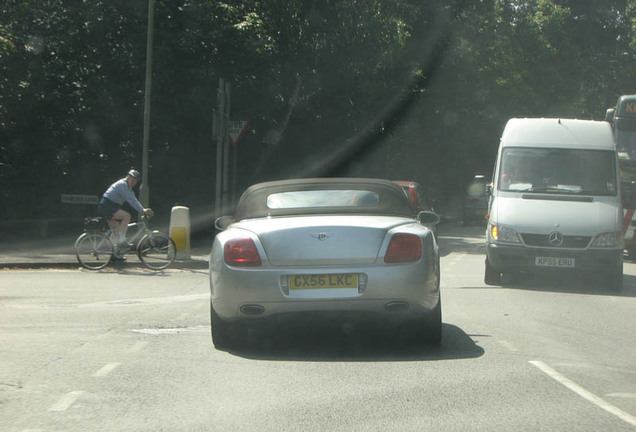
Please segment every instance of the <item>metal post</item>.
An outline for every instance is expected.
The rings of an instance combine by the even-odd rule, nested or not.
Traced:
[[[230,84],[226,82],[224,91],[225,97],[225,102],[222,125],[223,137],[223,210],[224,214],[228,211],[229,205],[229,184],[230,180],[229,173],[230,150],[229,129],[230,107]]]
[[[217,93],[217,108],[214,119],[215,123],[215,138],[217,147],[216,160],[215,202],[215,216],[219,217],[223,215],[222,200],[223,159],[223,147],[224,143],[223,136],[224,125],[223,127],[225,107],[225,81],[221,78],[219,81],[219,85]]]
[[[238,198],[237,193],[237,189],[238,156],[238,145],[235,143],[232,147],[232,177],[231,186],[230,201],[235,202]]]
[[[150,121],[151,96],[152,80],[153,39],[154,27],[154,18],[155,0],[149,0],[148,13],[147,46],[146,52],[147,56],[146,61],[145,91],[144,112],[143,138],[142,161],[142,181],[139,194],[141,204],[145,207],[149,207],[149,203],[150,189],[148,181],[149,175],[149,143]]]

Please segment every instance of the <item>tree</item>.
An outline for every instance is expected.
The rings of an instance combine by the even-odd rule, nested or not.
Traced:
[[[636,0],[508,0],[458,1],[380,0],[197,0],[157,1],[156,6],[150,156],[151,205],[164,214],[176,202],[198,207],[213,200],[215,153],[212,143],[212,114],[219,77],[232,83],[232,117],[251,119],[251,130],[239,147],[239,189],[259,180],[310,175],[350,175],[410,179],[434,187],[441,196],[459,194],[476,171],[489,172],[504,122],[512,116],[560,116],[599,119],[620,94],[632,93],[636,46]],[[60,192],[99,194],[113,180],[141,162],[147,0],[52,0],[45,2],[6,1],[0,8],[0,218],[66,216],[70,210],[59,204]]]

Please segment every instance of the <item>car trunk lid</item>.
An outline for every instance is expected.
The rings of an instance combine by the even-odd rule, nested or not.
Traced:
[[[306,217],[297,217],[241,221],[239,227],[250,231],[257,235],[271,264],[277,266],[326,265],[352,265],[369,264],[376,261],[388,231],[397,226],[415,222],[411,219],[379,216],[308,216]]]

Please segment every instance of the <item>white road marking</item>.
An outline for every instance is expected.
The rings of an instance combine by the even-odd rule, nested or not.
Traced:
[[[163,334],[174,334],[195,332],[204,331],[208,331],[210,326],[193,326],[195,327],[172,328],[165,328],[143,329],[134,329],[129,331],[139,333],[156,335]]]
[[[511,343],[505,340],[498,340],[499,343],[503,346],[507,348],[511,351],[518,351],[518,348]]]
[[[154,304],[172,304],[176,302],[184,302],[202,299],[209,299],[210,295],[208,291],[208,293],[185,295],[154,298],[147,298],[125,299],[114,301],[100,302],[96,303],[84,304],[82,306],[111,305],[111,304],[118,305],[136,305],[143,304],[141,305]]]
[[[561,363],[556,363],[553,365],[558,366],[573,368],[583,368],[587,369],[597,367],[589,363],[585,363],[567,362],[559,362]]]
[[[624,398],[636,399],[636,393],[611,393],[609,394],[605,395],[609,397]]]
[[[143,298],[127,299],[113,300],[101,302],[88,303],[75,305],[75,307],[85,307],[108,306],[145,306],[151,304],[172,304],[178,302],[185,302],[203,299],[209,299],[210,295],[209,293],[204,293],[200,294],[197,294],[174,296],[154,298]]]
[[[536,367],[547,375],[577,394],[600,408],[601,408],[630,424],[636,426],[636,417],[635,417],[611,404],[603,399],[595,395],[561,374],[546,364],[540,361],[530,361],[529,363]]]
[[[625,374],[636,374],[636,370],[632,370],[624,368],[610,367],[611,366],[598,365],[587,363],[580,363],[564,362],[559,363],[555,363],[555,366],[559,366],[575,368],[581,368],[588,369],[593,368],[598,369],[602,369],[619,372]]]
[[[209,308],[209,304],[207,303],[198,303],[191,309],[196,310],[203,309],[207,309]]]
[[[206,293],[166,297],[152,298],[125,299],[79,304],[68,304],[48,305],[38,304],[34,305],[30,304],[16,304],[0,305],[0,306],[15,309],[32,309],[55,308],[88,308],[108,306],[122,306],[127,307],[144,306],[156,304],[172,304],[178,302],[184,302],[195,301],[205,299],[209,301],[203,303],[204,306],[209,304],[210,293]]]
[[[65,395],[55,404],[48,410],[50,411],[65,411],[85,392],[81,391],[74,391]]]
[[[143,341],[137,343],[126,352],[129,353],[136,353],[142,350],[148,343],[147,341]]]
[[[114,363],[110,363],[106,365],[92,375],[94,377],[102,377],[106,376],[115,369],[121,365],[121,363],[115,362]]]
[[[453,254],[452,258],[449,260],[444,260],[443,266],[446,267],[451,267],[455,265],[459,262],[464,260],[463,259],[467,255],[463,253],[459,253],[457,254]]]

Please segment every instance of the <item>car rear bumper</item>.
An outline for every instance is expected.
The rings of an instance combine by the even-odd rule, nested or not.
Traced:
[[[290,321],[317,321],[327,322],[331,320],[377,321],[396,322],[418,318],[425,314],[432,312],[433,308],[405,299],[385,299],[387,300],[364,301],[310,302],[248,302],[238,305],[221,301],[213,303],[214,311],[223,319],[232,322],[240,321],[244,322],[264,320],[277,322]],[[431,301],[439,302],[439,293],[435,296],[431,296]]]
[[[438,304],[440,296],[439,283],[433,266],[413,265],[397,265],[381,266],[370,268],[353,268],[339,269],[343,273],[354,273],[363,274],[366,278],[366,286],[362,289],[315,289],[292,292],[286,290],[283,282],[287,275],[294,274],[294,270],[268,269],[261,269],[256,272],[247,270],[239,270],[225,266],[211,272],[211,302],[216,313],[226,321],[252,320],[262,318],[273,318],[290,314],[332,313],[343,314],[367,314],[397,319],[413,317],[430,312]],[[311,269],[315,273],[321,273],[319,269]]]

